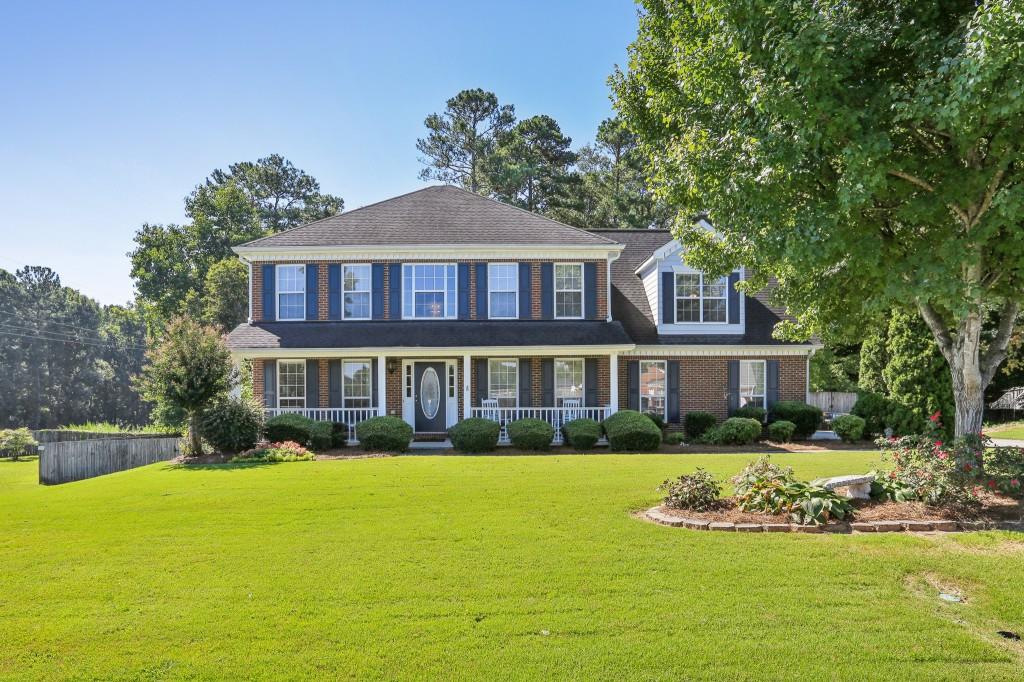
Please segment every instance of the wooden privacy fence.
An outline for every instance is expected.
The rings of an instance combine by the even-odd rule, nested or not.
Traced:
[[[857,400],[858,394],[854,392],[810,392],[808,395],[808,404],[818,407],[825,413],[849,414]]]
[[[39,483],[44,484],[58,484],[90,478],[172,459],[180,453],[178,437],[150,437],[142,436],[131,438],[109,438],[51,442],[41,446],[39,456]]]

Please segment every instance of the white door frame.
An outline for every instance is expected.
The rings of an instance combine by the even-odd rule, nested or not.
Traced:
[[[415,429],[415,386],[411,384],[415,381],[414,372],[414,364],[418,362],[429,363],[445,362],[445,374],[441,379],[446,402],[445,429],[453,426],[459,421],[458,404],[458,399],[460,388],[460,378],[458,374],[458,360],[454,358],[413,358],[403,360],[401,377],[402,413],[403,420]]]

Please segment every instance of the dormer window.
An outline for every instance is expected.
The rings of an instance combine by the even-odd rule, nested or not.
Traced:
[[[277,309],[277,319],[283,321],[305,320],[305,265],[278,265],[276,269]]]
[[[726,323],[728,319],[728,278],[706,279],[703,273],[675,273],[675,323]]]
[[[583,265],[579,263],[566,264],[557,262],[554,266],[554,317],[564,319],[579,319],[583,317]]]

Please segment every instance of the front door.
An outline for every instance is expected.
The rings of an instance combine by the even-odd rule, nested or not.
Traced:
[[[418,362],[414,363],[413,391],[415,418],[415,432],[444,432],[446,421],[446,407],[445,393],[442,382],[446,376],[446,364],[442,362]]]

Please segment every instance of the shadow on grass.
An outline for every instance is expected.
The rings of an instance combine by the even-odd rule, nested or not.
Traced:
[[[26,455],[16,458],[18,459],[13,459],[5,456],[0,459],[0,463],[15,463],[38,462],[40,456],[36,455]]]
[[[191,471],[232,471],[270,467],[282,464],[288,464],[292,462],[274,462],[231,462],[213,463],[209,462],[191,463],[172,462],[163,467],[164,470]]]

